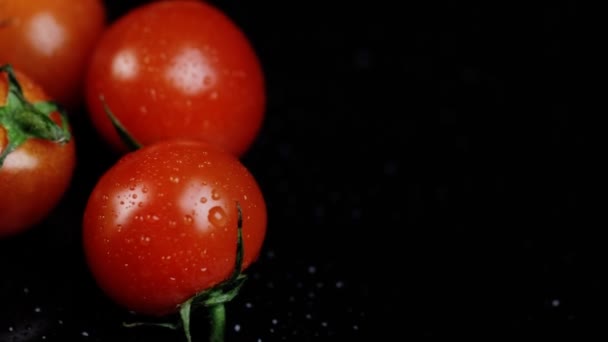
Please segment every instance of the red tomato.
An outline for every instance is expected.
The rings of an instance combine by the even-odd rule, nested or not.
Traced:
[[[193,1],[161,1],[139,7],[119,19],[106,31],[95,49],[86,82],[87,104],[94,124],[104,138],[119,150],[126,150],[106,115],[99,96],[103,96],[113,113],[137,141],[145,145],[167,138],[184,137],[208,141],[237,156],[244,154],[255,139],[263,121],[265,106],[265,93],[262,69],[253,47],[239,28],[222,12],[206,3]]]
[[[38,138],[31,137],[7,155],[0,167],[0,237],[12,235],[31,227],[40,222],[47,216],[60,200],[70,183],[75,163],[75,149],[74,140],[70,139],[67,144]],[[15,112],[10,113],[6,111],[8,87],[7,73],[1,72],[0,77],[0,155],[4,153],[9,146],[9,131],[17,132],[20,127],[15,127],[15,123],[32,120],[26,109],[20,108],[20,117],[28,117],[22,120],[10,121],[6,118]],[[30,102],[47,101],[49,98],[40,87],[24,74],[16,71],[16,77],[22,88],[25,99]],[[56,111],[48,114],[58,129],[63,123],[61,117]]]
[[[105,10],[101,0],[1,0],[0,5],[0,65],[10,63],[34,79],[53,98],[64,105],[73,108],[82,99],[82,84],[88,61],[94,45],[103,30],[105,22]]]
[[[102,290],[117,303],[135,312],[152,315],[162,315],[176,311],[178,306],[194,295],[219,283],[229,277],[234,268],[237,242],[237,200],[243,210],[243,270],[256,259],[263,243],[267,221],[265,204],[261,191],[252,175],[233,155],[222,151],[210,144],[194,140],[167,140],[144,147],[125,155],[101,177],[88,200],[83,221],[83,242],[88,264],[94,277]]]

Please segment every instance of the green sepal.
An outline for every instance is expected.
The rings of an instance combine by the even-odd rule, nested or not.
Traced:
[[[30,102],[25,99],[21,86],[16,78],[13,68],[10,64],[0,66],[0,73],[7,73],[8,85],[6,103],[0,109],[0,124],[5,130],[7,138],[7,145],[0,154],[0,167],[2,167],[4,161],[8,155],[24,143],[31,138],[36,138],[50,141],[61,144],[67,143],[71,138],[68,119],[65,110],[55,102],[49,101]],[[51,119],[50,115],[55,112],[59,112],[61,120],[61,126],[59,126]]]
[[[127,130],[113,113],[105,101],[103,95],[100,95],[100,100],[104,108],[106,114],[110,120],[121,140],[127,147],[129,150],[134,151],[142,147],[142,144],[137,141]]]

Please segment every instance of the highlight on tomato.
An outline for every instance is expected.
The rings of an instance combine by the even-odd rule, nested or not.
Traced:
[[[29,76],[44,89],[53,99],[71,110],[83,102],[83,83],[87,65],[94,46],[106,25],[106,13],[102,0],[1,0],[0,5],[0,64],[11,64]]]
[[[261,65],[251,43],[239,27],[224,13],[209,3],[183,0],[153,2],[140,6],[125,14],[110,25],[97,44],[88,70],[86,82],[86,102],[91,121],[103,138],[118,151],[128,151],[116,133],[104,110],[103,100],[135,139],[145,145],[164,139],[182,137],[206,141],[218,146],[238,157],[246,153],[258,135],[264,118],[266,99],[264,77]]]
[[[102,176],[94,188],[87,203],[83,219],[83,242],[86,259],[92,274],[101,289],[114,301],[128,310],[144,315],[163,316],[180,313],[180,322],[189,338],[189,317],[191,309],[200,306],[208,306],[215,322],[212,326],[212,340],[219,341],[223,333],[224,303],[236,295],[245,278],[241,271],[249,267],[258,257],[265,237],[267,220],[266,206],[261,190],[253,176],[235,156],[208,143],[190,139],[171,139],[145,146],[125,155]]]
[[[52,102],[43,89],[28,76],[9,65],[2,65],[0,69],[0,238],[17,234],[43,221],[56,206],[69,186],[75,165],[75,143],[71,135],[69,123],[66,115],[56,103]]]

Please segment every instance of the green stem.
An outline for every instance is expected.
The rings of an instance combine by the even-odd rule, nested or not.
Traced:
[[[210,333],[210,342],[224,342],[224,339],[226,315],[225,304],[217,304],[210,307],[209,308],[211,330]]]

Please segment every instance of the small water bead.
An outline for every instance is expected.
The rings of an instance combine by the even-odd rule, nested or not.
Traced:
[[[184,222],[186,225],[190,225],[192,224],[194,220],[192,216],[190,215],[185,215],[184,218]]]
[[[222,227],[226,226],[227,222],[227,217],[226,213],[222,207],[217,206],[212,208],[209,211],[208,218],[209,222],[218,227]]]

